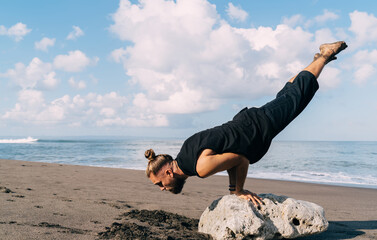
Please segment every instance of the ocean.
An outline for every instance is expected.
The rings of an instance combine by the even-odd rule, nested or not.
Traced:
[[[353,142],[331,141],[327,142],[317,141],[274,141],[268,153],[257,163],[249,166],[248,177],[305,182],[324,184],[370,188],[377,189],[377,142]],[[153,148],[157,154],[166,152],[174,157],[179,151],[184,139],[148,139],[92,138],[44,138],[38,139],[30,137],[26,138],[6,138],[0,139],[0,158],[38,162],[40,162],[118,168],[145,170],[148,161],[144,158],[145,149]],[[225,171],[219,175],[226,175]]]

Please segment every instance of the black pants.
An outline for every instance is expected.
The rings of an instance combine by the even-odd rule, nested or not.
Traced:
[[[243,151],[237,151],[247,156],[251,164],[252,164],[260,160],[268,150],[273,139],[280,132],[293,120],[301,113],[311,100],[318,89],[319,88],[318,83],[314,75],[307,71],[302,71],[297,76],[292,83],[288,82],[286,84],[281,91],[279,91],[275,99],[259,108],[245,108],[236,115],[230,123],[234,125],[241,130],[239,134],[243,137],[241,142],[237,145]]]
[[[270,120],[273,129],[269,129],[269,134],[271,138],[275,137],[279,133],[293,120],[302,112],[311,100],[319,87],[318,83],[314,75],[307,71],[301,71],[296,77],[293,82],[287,82],[281,91],[279,91],[275,99],[268,103],[264,105],[260,108]]]

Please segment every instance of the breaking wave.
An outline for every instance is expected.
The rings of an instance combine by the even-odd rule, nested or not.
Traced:
[[[0,139],[0,143],[28,143],[37,142],[38,140],[38,139],[30,137],[26,137],[28,138],[14,139]]]

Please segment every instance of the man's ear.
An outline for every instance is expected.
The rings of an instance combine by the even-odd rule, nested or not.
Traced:
[[[173,170],[170,168],[169,168],[165,170],[165,174],[169,176],[169,177],[173,177],[174,175]]]

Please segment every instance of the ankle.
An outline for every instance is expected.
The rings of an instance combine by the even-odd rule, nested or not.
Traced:
[[[330,61],[328,60],[331,59],[331,56],[325,56],[321,54],[320,55],[316,60],[319,61],[324,62],[322,63],[326,64]]]

